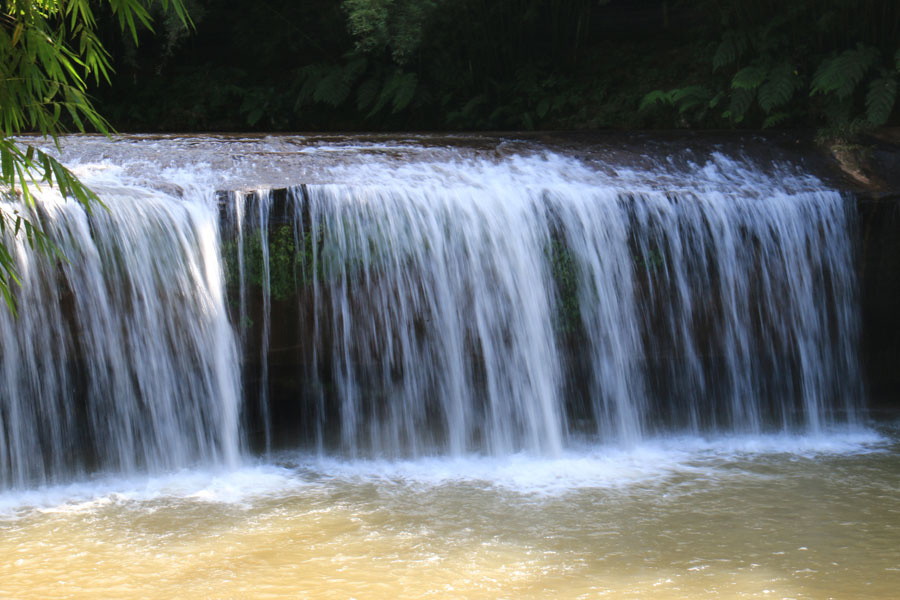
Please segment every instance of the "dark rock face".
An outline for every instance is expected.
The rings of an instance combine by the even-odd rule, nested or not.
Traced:
[[[822,166],[824,174],[837,187],[847,190],[856,203],[858,218],[858,275],[862,324],[862,362],[869,404],[874,411],[900,411],[900,129],[884,129],[854,144],[832,144],[827,149],[829,155]]]
[[[862,362],[866,379],[870,403],[873,409],[900,408],[900,194],[876,199],[862,195],[857,198],[859,217],[859,268],[860,298],[862,310]]]

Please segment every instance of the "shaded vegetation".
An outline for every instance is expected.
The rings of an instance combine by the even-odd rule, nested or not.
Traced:
[[[299,289],[313,283],[316,278],[321,281],[323,271],[321,263],[321,259],[317,260],[311,232],[306,231],[299,240],[291,225],[278,225],[271,228],[264,240],[261,230],[255,229],[247,234],[243,241],[243,253],[244,283],[263,289],[267,273],[265,268],[268,264],[268,278],[269,292],[272,298],[279,301],[293,298]],[[238,253],[239,245],[236,239],[230,239],[223,242],[222,249],[225,265],[226,285],[233,290],[237,289],[241,282],[239,257]],[[268,263],[265,259],[268,252]]]
[[[576,260],[571,251],[564,243],[556,239],[552,239],[545,252],[550,268],[550,274],[554,281],[557,300],[557,313],[554,320],[554,328],[561,336],[570,336],[581,331],[581,316],[578,292],[579,281],[578,280],[579,274]]]
[[[896,99],[900,40],[900,4],[878,0],[800,0],[796,2],[724,0],[272,0],[241,4],[222,0],[191,0],[187,5],[197,24],[196,34],[187,36],[176,26],[138,46],[110,26],[105,42],[120,59],[115,87],[96,90],[104,111],[122,130],[287,130],[558,129],[624,127],[762,127],[805,126],[855,129],[899,122]]]
[[[641,103],[642,110],[669,106],[686,123],[702,125],[717,124],[743,124],[765,128],[783,125],[822,125],[846,132],[883,125],[896,113],[897,80],[900,73],[900,3],[877,0],[809,0],[791,3],[763,0],[748,2],[717,2],[722,28],[706,56],[709,72],[684,86],[650,92]]]

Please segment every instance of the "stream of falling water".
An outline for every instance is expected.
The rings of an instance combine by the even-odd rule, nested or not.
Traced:
[[[91,216],[45,190],[40,218],[69,261],[43,261],[18,242],[12,246],[21,274],[20,317],[0,316],[0,598],[307,598],[896,597],[900,575],[900,429],[866,421],[857,357],[858,321],[853,260],[853,215],[845,198],[788,164],[760,165],[717,152],[679,162],[661,159],[640,166],[605,163],[529,146],[521,152],[431,146],[422,141],[189,138],[76,139],[65,142],[64,156],[110,207]],[[268,190],[289,187],[281,200]]]
[[[346,176],[366,183],[309,185],[289,189],[276,210],[285,214],[281,225],[268,225],[264,216],[276,209],[274,197],[265,191],[231,195],[225,207],[243,253],[252,245],[257,259],[259,379],[267,381],[272,288],[297,287],[301,297],[296,364],[314,367],[299,374],[299,388],[317,389],[324,400],[297,393],[294,400],[319,428],[313,435],[304,426],[284,435],[294,443],[337,436],[348,456],[410,456],[480,452],[497,455],[524,450],[540,455],[559,455],[574,435],[587,435],[604,442],[636,443],[655,431],[819,431],[836,422],[855,423],[862,393],[856,354],[858,323],[852,253],[853,220],[845,197],[791,171],[766,176],[720,154],[661,189],[635,183],[627,177],[595,181],[591,169],[559,155],[495,161],[407,164],[388,172],[358,164]],[[292,242],[270,261],[272,238]],[[244,298],[252,281],[241,271],[239,296]],[[264,417],[267,449],[272,423]],[[270,263],[279,265],[275,285]]]

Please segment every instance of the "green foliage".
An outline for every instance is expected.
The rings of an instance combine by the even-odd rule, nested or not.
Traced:
[[[710,89],[700,84],[683,88],[677,88],[667,91],[656,90],[647,94],[640,103],[639,110],[645,111],[659,104],[675,107],[680,115],[690,114],[695,120],[702,120],[709,109],[714,107],[719,103],[721,96],[714,95]]]
[[[897,93],[897,77],[894,75],[885,75],[870,82],[869,90],[866,99],[867,115],[867,119],[869,123],[876,126],[884,124],[889,118],[895,104]]]
[[[721,115],[725,118],[730,119],[736,123],[740,123],[744,118],[747,112],[751,107],[756,96],[755,89],[741,88],[732,89],[728,109]]]
[[[714,72],[720,68],[734,63],[738,61],[747,49],[749,45],[749,39],[745,31],[727,31],[723,36],[721,41],[718,46],[712,59],[712,64]]]
[[[717,30],[718,41],[710,58],[709,74],[702,77],[703,83],[663,91],[658,89],[647,94],[638,109],[650,113],[667,105],[675,107],[680,115],[691,108],[674,100],[701,86],[728,96],[728,104],[718,116],[734,124],[768,127],[805,121],[831,128],[853,122],[876,126],[889,122],[896,103],[896,79],[900,66],[900,51],[896,48],[900,35],[900,5],[886,5],[875,0],[826,0],[785,4],[761,2],[749,4],[740,0],[702,2],[711,14],[718,14],[724,29]],[[693,123],[709,125],[713,112],[694,115]]]
[[[754,90],[760,86],[767,79],[767,69],[759,65],[753,65],[739,70],[733,77],[731,83],[731,88],[735,90]]]
[[[833,58],[824,60],[819,64],[811,83],[811,94],[826,94],[832,92],[842,99],[851,95],[878,58],[879,52],[874,48],[860,45],[855,49],[846,51]]]
[[[335,107],[341,106],[350,100],[355,86],[357,90],[354,103],[359,111],[367,111],[367,116],[372,117],[389,107],[394,115],[406,108],[414,101],[418,87],[418,79],[415,73],[407,72],[399,68],[385,69],[378,69],[363,80],[368,62],[365,58],[353,57],[347,63],[334,65],[320,64],[312,65],[301,70],[300,75],[302,82],[295,103],[295,109],[301,109],[311,103],[320,103]]]
[[[143,36],[140,50],[121,36],[103,37],[112,54],[134,59],[120,62],[116,91],[96,90],[112,123],[137,130],[342,130],[541,129],[665,127],[782,126],[844,127],[848,123],[897,122],[896,100],[888,110],[890,81],[874,82],[897,74],[900,3],[877,0],[800,0],[793,2],[730,0],[689,0],[644,2],[639,12],[629,2],[603,3],[591,0],[272,0],[261,3],[236,3],[231,0],[188,0],[203,20],[189,44],[173,45],[165,28],[157,38]],[[114,14],[100,30],[119,28]],[[860,73],[858,58],[875,57]]]
[[[782,62],[771,69],[766,76],[766,80],[760,87],[758,93],[758,102],[764,113],[770,115],[773,109],[786,105],[800,86],[800,81],[796,70],[790,62]]]
[[[549,263],[551,276],[556,286],[557,304],[558,309],[554,324],[557,333],[564,336],[571,335],[579,331],[581,325],[580,304],[578,294],[578,276],[577,263],[568,246],[554,238],[544,250]]]
[[[253,286],[263,289],[265,281],[264,241],[267,247],[268,255],[269,278],[268,283],[270,296],[275,300],[280,301],[292,298],[300,288],[310,285],[316,280],[321,281],[323,277],[322,259],[316,255],[312,233],[307,230],[298,240],[292,227],[287,225],[279,225],[271,229],[264,240],[260,230],[256,230],[246,235],[243,242],[244,262],[244,281]],[[240,285],[240,279],[237,242],[232,239],[223,243],[222,251],[226,266],[226,285],[233,289]]]
[[[356,40],[356,49],[363,53],[373,53],[388,50],[396,64],[403,65],[416,53],[422,41],[428,21],[441,4],[441,0],[344,0],[342,7],[347,16],[349,30]]]
[[[380,111],[389,103],[392,108],[392,112],[396,113],[408,106],[414,97],[417,86],[417,76],[413,73],[406,73],[399,69],[392,72],[384,81],[382,85],[381,90],[376,99],[369,114],[372,115]]]
[[[61,195],[75,199],[88,209],[100,200],[68,170],[48,154],[14,140],[13,136],[25,132],[34,132],[57,141],[58,135],[72,126],[82,132],[90,127],[105,134],[110,130],[107,122],[94,108],[87,94],[88,79],[107,82],[112,68],[109,55],[102,45],[98,34],[93,2],[89,0],[4,0],[0,7],[0,192],[4,202],[0,208],[0,229],[15,236],[23,231],[31,248],[56,257],[58,252],[44,234],[36,217],[36,200],[30,186],[57,184]],[[137,39],[138,26],[149,28],[151,20],[147,4],[141,0],[107,0],[106,4],[115,16],[120,27]],[[10,285],[18,281],[15,264],[7,247],[0,243],[0,292],[9,308],[15,310]],[[180,0],[157,0],[163,9],[172,7],[183,23],[189,22]]]

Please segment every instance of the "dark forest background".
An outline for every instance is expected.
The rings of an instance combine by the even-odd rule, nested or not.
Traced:
[[[116,26],[112,15],[103,15],[104,42],[117,68],[111,84],[91,90],[98,108],[119,131],[249,131],[587,129],[610,128],[733,128],[808,127],[845,134],[900,122],[896,86],[900,71],[900,0],[275,0],[185,0],[195,26],[187,32],[175,16],[159,16],[155,34],[144,32],[137,45]]]

